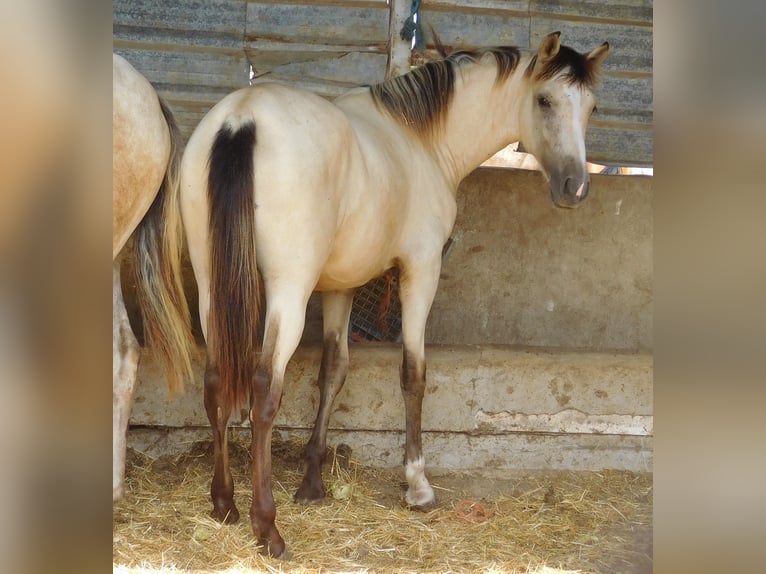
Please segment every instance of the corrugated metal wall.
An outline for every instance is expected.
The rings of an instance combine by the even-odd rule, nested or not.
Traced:
[[[243,48],[247,4],[242,0],[113,0],[113,26],[114,50],[128,60],[151,81],[161,95],[166,98],[172,107],[184,136],[188,137],[203,115],[218,101],[230,92],[249,84],[249,63]]]
[[[306,3],[286,2],[248,2],[245,50],[257,74],[264,74],[264,79],[273,78],[315,91],[325,96],[336,96],[355,86],[380,82],[384,79],[387,59],[389,8],[385,0],[359,0],[355,1],[322,1]]]
[[[203,114],[224,95],[249,83],[250,63],[259,77],[279,79],[332,97],[354,86],[381,81],[385,77],[392,26],[388,24],[391,12],[386,0],[342,0],[249,2],[244,0],[114,0],[114,50],[123,55],[151,80],[177,113],[183,133],[188,136]],[[447,47],[511,44],[531,51],[548,31],[561,30],[563,42],[583,52],[609,40],[611,51],[603,71],[597,112],[587,134],[590,161],[621,165],[652,165],[652,127],[653,107],[652,84],[652,0],[422,0],[420,14],[424,25],[433,25]],[[396,0],[409,6],[410,0]]]

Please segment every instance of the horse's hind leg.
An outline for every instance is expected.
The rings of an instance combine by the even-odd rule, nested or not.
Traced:
[[[271,444],[273,424],[281,403],[286,365],[298,346],[304,325],[306,309],[310,288],[304,293],[287,286],[281,289],[275,288],[267,294],[267,309],[262,353],[257,366],[251,394],[252,456],[252,481],[253,495],[250,514],[253,531],[263,546],[263,552],[279,558],[284,553],[285,544],[275,525],[276,510],[272,490]]]
[[[233,499],[234,485],[229,465],[227,438],[226,431],[231,409],[221,383],[219,370],[208,357],[204,378],[204,404],[213,434],[214,462],[214,473],[211,485],[211,497],[213,504],[212,517],[221,522],[228,524],[236,523],[239,519],[239,514]]]
[[[129,322],[123,299],[120,281],[120,262],[119,258],[113,262],[113,500],[117,500],[124,495],[124,479],[126,448],[126,433],[132,404],[140,351],[138,343],[134,335]]]
[[[323,352],[318,381],[320,390],[320,402],[315,423],[311,437],[305,449],[306,467],[304,478],[294,497],[296,502],[305,503],[317,502],[325,497],[321,474],[321,468],[325,457],[327,428],[333,402],[344,383],[348,369],[349,359],[347,332],[353,300],[354,290],[323,293],[323,320],[324,332]]]

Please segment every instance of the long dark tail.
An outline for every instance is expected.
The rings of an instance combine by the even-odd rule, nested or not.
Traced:
[[[249,122],[235,128],[225,125],[219,129],[212,146],[209,161],[208,189],[211,273],[210,306],[208,321],[208,356],[218,368],[222,387],[230,406],[244,405],[249,398],[250,386],[255,370],[258,341],[259,306],[260,297],[256,261],[255,234],[254,175],[253,157],[256,140],[255,123]]]
[[[171,396],[177,391],[183,391],[184,380],[192,377],[191,351],[194,345],[191,329],[189,308],[184,294],[181,267],[183,233],[179,199],[179,172],[182,149],[180,133],[172,113],[164,101],[160,98],[161,108],[169,129],[171,138],[171,151],[168,166],[160,190],[136,232],[136,274],[138,295],[143,321],[146,344],[155,350],[167,373],[169,392]]]

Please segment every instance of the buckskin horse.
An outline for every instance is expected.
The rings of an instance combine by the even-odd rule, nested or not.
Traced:
[[[267,554],[282,556],[286,546],[275,524],[276,509],[272,493],[270,444],[274,419],[281,404],[286,366],[300,341],[308,298],[314,289],[323,293],[323,354],[319,375],[320,403],[314,429],[306,449],[306,473],[294,500],[307,504],[324,498],[321,470],[331,406],[346,377],[349,359],[347,332],[354,289],[394,267],[399,268],[403,350],[400,382],[406,410],[405,471],[407,483],[406,502],[413,507],[428,507],[435,495],[426,477],[421,438],[421,410],[425,384],[424,330],[440,274],[442,248],[455,223],[457,187],[463,178],[499,149],[518,139],[537,158],[548,180],[554,205],[573,208],[588,196],[589,186],[584,139],[588,121],[595,107],[596,75],[610,48],[606,42],[585,55],[560,44],[559,32],[546,36],[535,53],[522,55],[516,47],[499,47],[461,51],[379,84],[355,89],[333,100],[277,83],[262,83],[230,93],[208,112],[189,139],[181,164],[181,213],[199,294],[199,312],[207,347],[203,402],[213,431],[215,464],[211,488],[214,518],[231,523],[239,520],[228,463],[226,429],[234,406],[249,405],[252,430],[252,529]],[[260,298],[265,298],[264,336],[259,348]]]

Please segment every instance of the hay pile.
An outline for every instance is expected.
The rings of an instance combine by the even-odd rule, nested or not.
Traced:
[[[351,572],[464,572],[559,573],[564,572],[631,573],[651,571],[652,475],[624,472],[545,472],[492,481],[469,475],[432,476],[439,507],[428,513],[410,511],[401,505],[401,470],[367,468],[353,462],[348,452],[333,452],[324,473],[329,498],[321,505],[303,506],[292,503],[292,495],[302,479],[300,456],[302,444],[287,442],[274,444],[274,494],[277,506],[277,524],[288,545],[289,558],[281,561],[259,556],[248,519],[250,497],[249,449],[240,439],[230,442],[232,471],[235,482],[235,499],[243,519],[234,526],[223,526],[208,517],[212,454],[210,443],[196,443],[187,454],[154,460],[129,450],[126,477],[126,498],[114,506],[113,535],[113,564],[115,572],[168,571]]]

